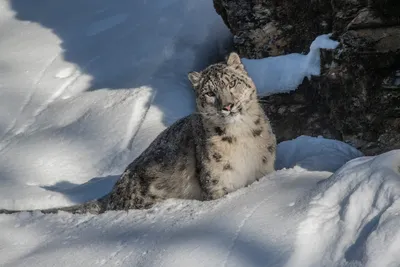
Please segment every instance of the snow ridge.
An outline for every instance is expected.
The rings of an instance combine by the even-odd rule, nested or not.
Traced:
[[[346,164],[325,182],[320,184],[310,202],[310,209],[305,220],[299,224],[295,251],[286,267],[298,266],[299,262],[309,267],[324,266],[363,266],[367,267],[380,266],[397,266],[400,262],[400,255],[392,252],[394,248],[400,248],[400,230],[391,227],[400,224],[400,150],[396,150],[374,157],[365,157],[354,159]]]

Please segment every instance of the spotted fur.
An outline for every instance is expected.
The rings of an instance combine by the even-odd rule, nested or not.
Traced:
[[[197,111],[193,114],[181,119],[164,131],[152,142],[147,149],[128,166],[109,194],[98,200],[61,210],[77,213],[89,212],[94,213],[99,213],[110,210],[146,209],[158,202],[170,198],[206,200],[216,199],[251,183],[274,170],[276,140],[268,120],[257,101],[255,85],[248,75],[237,54],[232,52],[226,62],[212,65],[200,72],[193,72],[189,74],[189,79],[192,83],[196,95]],[[56,212],[56,208],[44,212]]]

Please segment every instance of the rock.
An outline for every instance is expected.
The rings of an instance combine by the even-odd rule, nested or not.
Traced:
[[[311,87],[309,82],[306,79],[301,86],[296,91],[292,91],[288,93],[276,94],[270,96],[262,99],[260,102],[263,107],[265,112],[270,120],[278,141],[279,142],[296,138],[301,135],[316,136],[322,136],[333,139],[342,139],[340,134],[329,122],[329,113],[325,106],[320,104],[322,99],[315,93],[315,88]],[[310,103],[315,103],[311,105]]]
[[[400,147],[400,0],[334,0],[330,1],[298,0],[279,1],[271,0],[245,1],[214,0],[215,7],[235,36],[234,45],[242,57],[258,58],[296,52],[306,52],[309,46],[316,36],[325,33],[333,32],[333,37],[341,43],[335,51],[321,50],[321,76],[312,78],[311,82],[304,82],[299,89],[288,94],[272,95],[261,100],[274,128],[279,141],[291,139],[303,134],[314,136],[320,135],[345,141],[355,146],[368,155],[380,153]]]
[[[308,1],[307,5],[304,0],[290,0],[284,1],[262,0],[253,1],[243,0],[214,0],[214,6],[216,10],[221,16],[234,35],[234,43],[237,50],[243,57],[252,58],[260,58],[296,52],[300,53],[307,52],[309,46],[316,36],[322,32],[330,32],[331,28],[331,22],[330,15],[332,11],[329,1]]]
[[[378,11],[363,7],[344,29],[334,33],[338,36],[341,46],[334,52],[323,51],[322,53],[331,53],[331,56],[323,57],[322,66],[330,66],[327,68],[323,68],[321,77],[313,79],[312,84],[321,89],[317,91],[325,101],[325,105],[329,108],[330,118],[335,127],[343,136],[343,140],[351,143],[355,139],[359,140],[357,147],[365,153],[369,155],[383,152],[400,147],[400,126],[397,118],[400,118],[400,89],[398,75],[400,67],[400,24],[398,18],[383,16]]]

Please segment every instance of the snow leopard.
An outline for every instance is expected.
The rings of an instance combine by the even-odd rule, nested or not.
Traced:
[[[192,85],[196,99],[196,112],[177,121],[158,135],[142,154],[137,157],[125,170],[109,194],[97,200],[66,208],[41,210],[45,213],[53,213],[60,210],[76,213],[102,213],[109,210],[147,209],[157,203],[169,198],[202,200],[203,201],[219,199],[227,194],[250,184],[262,177],[274,171],[276,152],[276,139],[268,119],[258,101],[256,87],[246,71],[238,54],[233,51],[224,62],[213,64],[199,72],[193,71],[187,75]],[[3,214],[14,212],[2,210]]]

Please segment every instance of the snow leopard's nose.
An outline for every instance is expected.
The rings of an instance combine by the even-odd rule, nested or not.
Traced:
[[[225,111],[231,111],[231,110],[233,106],[233,104],[231,103],[228,104],[223,107],[224,112]]]

